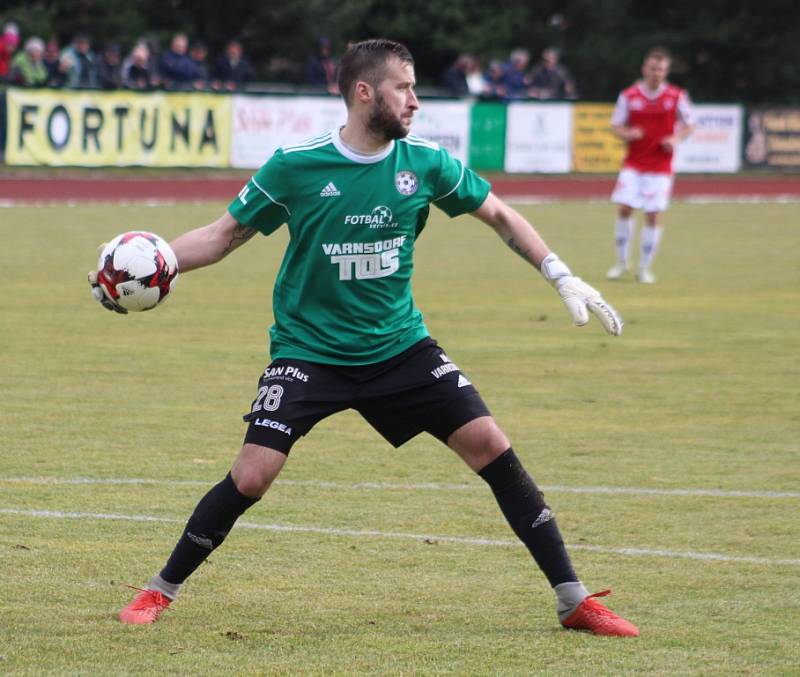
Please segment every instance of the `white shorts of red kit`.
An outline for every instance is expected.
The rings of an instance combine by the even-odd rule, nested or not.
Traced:
[[[648,213],[664,211],[668,208],[673,186],[674,175],[670,174],[641,172],[625,166],[620,172],[611,197],[612,202],[643,210]]]

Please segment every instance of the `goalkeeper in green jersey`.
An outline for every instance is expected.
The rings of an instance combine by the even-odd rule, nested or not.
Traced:
[[[563,300],[575,324],[584,326],[593,314],[609,334],[620,335],[623,320],[595,289],[574,276],[521,215],[492,194],[489,184],[437,145],[409,133],[417,108],[413,57],[403,45],[385,39],[352,43],[340,61],[339,86],[348,110],[345,126],[293,146],[280,148],[241,190],[224,215],[211,224],[183,234],[172,243],[181,274],[217,262],[259,233],[268,235],[285,224],[290,238],[275,284],[273,299],[274,323],[270,330],[271,362],[260,377],[255,398],[247,415],[244,443],[228,475],[201,499],[164,567],[119,615],[123,623],[150,624],[175,600],[184,581],[221,544],[240,515],[258,501],[278,475],[294,443],[324,417],[346,409],[355,409],[396,448],[419,433],[427,432],[455,451],[489,486],[507,520],[554,589],[557,616],[562,626],[606,635],[635,636],[638,628],[597,601],[607,590],[591,596],[575,574],[552,511],[476,389],[430,335],[411,294],[414,248],[432,204],[451,216],[470,213],[494,229],[507,245],[541,273]],[[115,303],[95,287],[95,297],[113,311]]]

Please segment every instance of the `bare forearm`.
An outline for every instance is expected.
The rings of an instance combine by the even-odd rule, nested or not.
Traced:
[[[538,269],[540,269],[542,260],[550,253],[550,249],[536,231],[526,221],[521,224],[512,222],[503,226],[495,229],[511,250]]]
[[[637,127],[632,127],[625,125],[615,125],[610,128],[613,134],[624,142],[628,142],[640,139],[644,135],[641,129]]]
[[[695,128],[691,125],[681,125],[677,127],[675,134],[677,142],[683,141],[691,135]]]
[[[478,218],[492,227],[509,247],[513,251],[536,268],[540,269],[542,260],[550,253],[549,247],[531,224],[520,214],[512,208],[506,205],[491,193],[485,203],[475,214]]]
[[[178,264],[180,272],[186,272],[209,265],[217,262],[253,237],[257,231],[239,224],[226,212],[223,216],[206,226],[192,230],[177,237],[171,244],[178,260]]]

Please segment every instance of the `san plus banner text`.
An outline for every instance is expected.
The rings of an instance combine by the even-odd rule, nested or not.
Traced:
[[[203,93],[148,93],[10,89],[7,93],[8,119],[6,162],[11,165],[85,166],[183,166],[224,167],[229,165],[231,103],[230,97]]]

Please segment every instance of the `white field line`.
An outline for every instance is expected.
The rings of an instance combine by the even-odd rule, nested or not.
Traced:
[[[731,498],[783,498],[796,499],[800,498],[800,492],[780,491],[749,491],[691,488],[664,489],[637,487],[544,485],[541,490],[559,493],[651,496],[677,496]],[[451,483],[396,483],[364,482],[352,483],[318,480],[278,480],[274,484],[288,486],[302,486],[341,491],[359,490],[440,491],[462,491],[483,490],[483,484]],[[138,485],[193,486],[211,487],[217,480],[168,480],[140,478],[87,478],[83,477],[67,478],[37,477],[0,477],[0,483],[38,484],[51,485]]]
[[[754,194],[730,195],[719,195],[711,194],[707,195],[698,194],[690,196],[684,196],[675,200],[677,202],[685,202],[691,204],[716,204],[725,203],[748,204],[774,203],[785,204],[795,203],[800,201],[800,196],[793,194],[780,194],[770,195]]]
[[[522,547],[520,541],[408,533],[402,532],[387,532],[375,530],[365,530],[238,522],[236,528],[292,533],[308,533],[342,537],[363,537],[377,539],[403,539],[434,543],[438,542],[472,546],[509,547]],[[729,555],[711,552],[681,551],[627,547],[613,547],[579,544],[570,544],[569,549],[637,557],[653,557],[707,561],[754,564],[770,566],[800,566],[800,559],[779,559],[749,556]],[[144,515],[131,515],[111,513],[67,512],[61,511],[0,508],[0,514],[51,519],[100,520],[111,520],[158,523],[183,524],[185,520]]]

